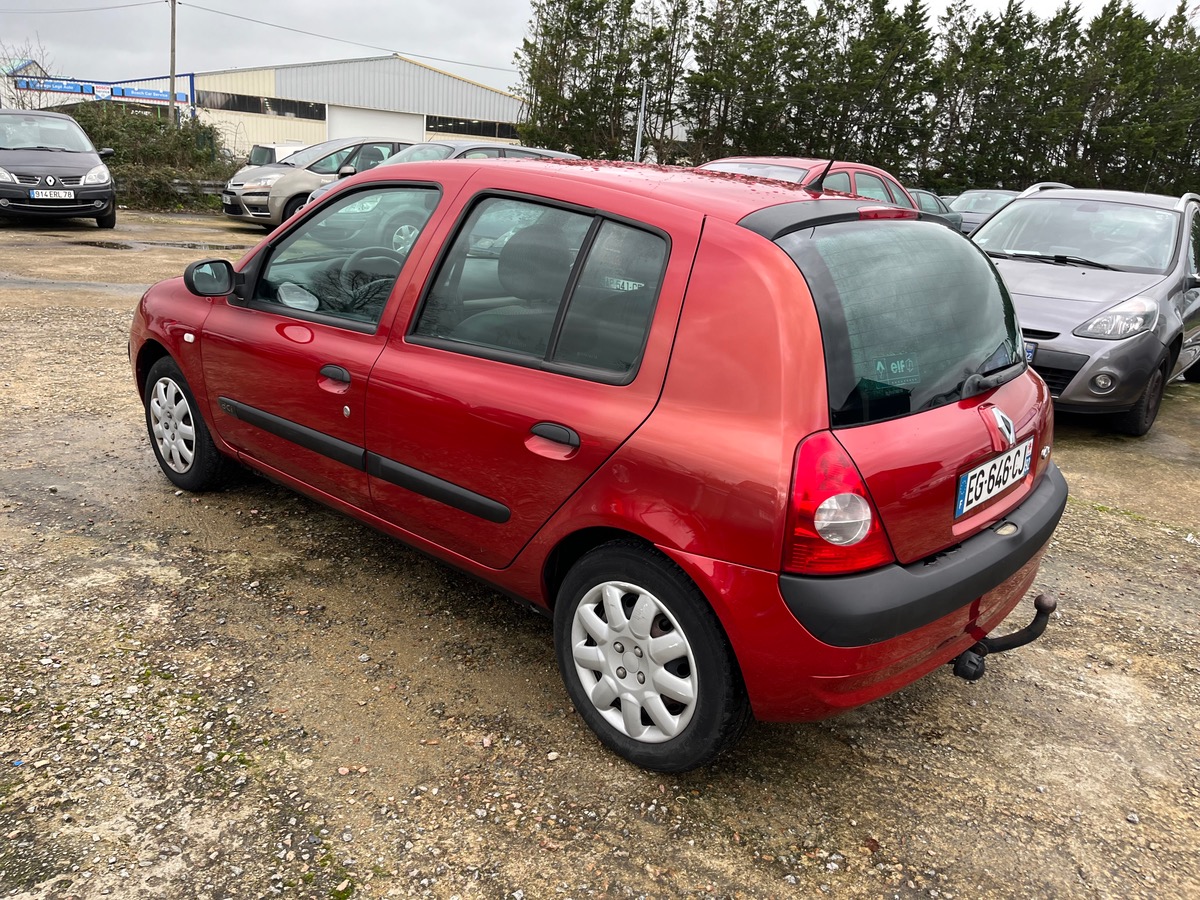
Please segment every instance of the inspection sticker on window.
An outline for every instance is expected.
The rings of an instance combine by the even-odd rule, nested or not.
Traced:
[[[1036,342],[1024,341],[1024,350],[1027,363],[1032,363],[1036,352],[1037,346]]]
[[[958,486],[955,517],[959,517],[972,508],[997,495],[1023,478],[1029,472],[1032,456],[1033,437],[960,476]]]
[[[918,384],[920,380],[919,364],[913,356],[889,356],[873,359],[870,365],[874,380],[895,386]]]

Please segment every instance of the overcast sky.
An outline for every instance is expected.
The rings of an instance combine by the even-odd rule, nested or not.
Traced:
[[[195,0],[179,0],[177,11],[176,73],[196,72],[380,55],[393,51],[496,88],[507,89],[516,84],[513,55],[525,34],[530,15],[530,0]],[[113,81],[165,75],[169,72],[170,0],[0,0],[0,47],[7,51],[41,47],[53,73],[81,80]],[[1134,0],[1134,7],[1153,19],[1171,14],[1178,0]],[[1044,15],[1060,6],[1058,0],[1026,0],[1025,7]],[[1099,11],[1104,0],[1080,0],[1085,21]],[[976,10],[1000,10],[1007,0],[973,0]],[[946,0],[927,0],[932,20],[946,7]]]

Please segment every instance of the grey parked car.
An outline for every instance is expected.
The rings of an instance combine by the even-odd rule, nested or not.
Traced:
[[[404,148],[388,159],[387,164],[420,161],[431,161],[456,158],[474,159],[495,158],[553,158],[580,159],[579,155],[543,148],[522,146],[498,142],[467,140],[444,140],[416,143]],[[309,202],[317,200],[336,185],[332,181],[314,190],[309,197]],[[356,171],[338,172],[338,177],[353,175]]]
[[[993,259],[1015,303],[1029,361],[1046,382],[1059,409],[1071,412],[1111,413],[1114,429],[1137,436],[1149,431],[1159,410],[1166,382],[1181,374],[1187,381],[1200,381],[1200,273],[1200,195],[1191,193],[1178,197],[1119,191],[1057,189],[1025,194],[1007,204],[975,232],[971,239]]]
[[[948,204],[951,210],[960,213],[962,218],[960,227],[963,233],[970,235],[984,220],[1018,196],[1019,191],[1003,189],[969,189],[959,194]]]
[[[961,230],[963,217],[961,213],[953,210],[941,197],[931,191],[920,189],[908,188],[909,193],[917,204],[920,210],[931,215],[937,216],[944,220],[953,228]]]
[[[227,184],[222,194],[222,211],[228,217],[273,228],[290,217],[305,204],[311,191],[335,180],[341,173],[364,171],[379,164],[410,143],[386,137],[354,137],[326,141],[296,152],[275,163],[240,172]]]

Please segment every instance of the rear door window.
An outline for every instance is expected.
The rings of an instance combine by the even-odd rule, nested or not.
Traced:
[[[815,300],[825,352],[831,422],[836,426],[863,424],[906,415],[954,403],[1017,376],[1025,367],[1013,304],[996,270],[979,250],[939,223],[908,221],[840,222],[788,234],[776,241],[800,267]]]
[[[889,179],[884,179],[885,183],[890,190],[894,203],[898,206],[909,208],[913,208],[913,204],[902,187],[895,182]]]
[[[879,200],[889,204],[893,202],[888,190],[883,181],[877,176],[863,172],[855,172],[855,193],[859,196]]]

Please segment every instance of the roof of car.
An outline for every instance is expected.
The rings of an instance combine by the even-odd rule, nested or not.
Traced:
[[[427,146],[436,145],[447,146],[457,150],[478,147],[494,147],[533,151],[541,153],[552,154],[556,156],[561,153],[563,158],[579,158],[574,154],[572,154],[540,147],[534,147],[500,141],[451,139],[436,139],[416,143],[411,146]]]
[[[1062,198],[1100,202],[1117,202],[1166,209],[1174,209],[1180,202],[1180,197],[1166,195],[1117,190],[1056,188],[1044,190],[1029,195],[1022,199],[1051,199]]]
[[[65,119],[73,119],[70,115],[54,112],[47,110],[34,110],[11,108],[0,108],[0,115],[12,115],[31,116],[29,115],[44,116]]]
[[[732,156],[713,159],[697,168],[713,163],[734,162],[759,164],[811,169],[819,166],[823,167],[830,164],[830,158],[808,158],[773,156]],[[844,160],[833,160],[833,166],[851,166],[861,169],[891,175],[885,170],[869,164]]]
[[[436,179],[442,167],[474,167],[480,170],[490,169],[519,177],[531,175],[549,176],[667,203],[736,222],[759,210],[797,202],[810,203],[818,200],[832,207],[879,206],[879,202],[834,193],[819,199],[797,184],[726,172],[631,162],[559,159],[527,159],[514,166],[511,160],[489,159],[453,159],[407,163],[402,166],[379,166],[360,176],[367,180],[384,180],[395,178],[401,169],[405,177]]]

